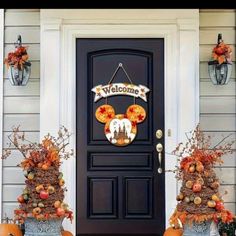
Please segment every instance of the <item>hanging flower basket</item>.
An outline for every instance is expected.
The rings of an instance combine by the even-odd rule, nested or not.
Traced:
[[[29,79],[31,71],[31,64],[28,60],[29,57],[27,53],[27,47],[21,45],[21,37],[19,34],[17,42],[15,44],[15,49],[13,52],[9,52],[7,58],[5,58],[4,63],[6,64],[8,71],[8,77],[12,85],[18,86],[25,85],[26,85]]]
[[[221,33],[218,36],[218,41],[217,45],[213,48],[212,53],[212,60],[208,62],[208,69],[209,75],[211,80],[214,85],[223,85],[228,83],[229,82],[232,71],[232,50],[229,45],[227,45],[223,42]]]

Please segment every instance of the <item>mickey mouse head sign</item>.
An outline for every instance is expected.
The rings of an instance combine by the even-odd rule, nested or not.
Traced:
[[[137,133],[137,124],[143,122],[146,117],[146,113],[143,107],[139,105],[134,104],[128,107],[126,113],[127,114],[117,114],[116,116],[114,108],[110,105],[106,104],[98,107],[95,113],[96,118],[99,122],[104,123],[105,123],[104,132],[107,139],[113,144],[119,146],[125,146],[131,143],[134,139]]]
[[[98,121],[105,124],[104,129],[105,135],[109,142],[117,146],[125,146],[131,143],[135,139],[137,132],[137,125],[145,120],[146,116],[146,111],[142,106],[138,105],[134,103],[128,107],[125,114],[116,114],[113,106],[106,104],[100,106],[96,109],[95,116]],[[133,84],[122,64],[120,63],[108,84],[104,86],[95,86],[92,90],[95,94],[95,102],[104,96],[106,98],[113,95],[124,95],[133,96],[135,102],[135,97],[139,97],[146,101],[147,101],[146,94],[149,90],[148,88],[142,85],[137,86]],[[129,84],[118,83],[116,84],[111,84],[112,81],[119,68],[122,68],[131,83]],[[113,94],[110,93],[113,92]]]

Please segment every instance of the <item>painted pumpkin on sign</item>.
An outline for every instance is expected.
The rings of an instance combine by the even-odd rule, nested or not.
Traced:
[[[170,227],[165,230],[167,231],[165,231],[163,236],[182,236],[183,234],[183,230],[181,229],[177,229]]]

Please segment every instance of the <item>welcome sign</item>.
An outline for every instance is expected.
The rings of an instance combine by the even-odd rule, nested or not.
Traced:
[[[105,98],[110,96],[119,95],[123,95],[132,96],[138,98],[138,97],[142,99],[146,102],[147,102],[147,98],[146,93],[148,93],[150,91],[146,86],[142,85],[138,85],[123,83],[115,83],[111,84],[104,85],[98,85],[91,89],[95,93],[94,102],[95,102],[102,98]]]

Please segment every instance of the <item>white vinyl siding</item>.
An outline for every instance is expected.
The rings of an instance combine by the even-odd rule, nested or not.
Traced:
[[[40,73],[39,75],[40,67],[40,27],[39,25],[40,9],[7,9],[5,12],[5,41],[4,50],[5,58],[9,51],[14,50],[14,44],[19,34],[22,36],[22,44],[29,46],[28,50],[29,58],[32,64],[31,71],[31,75],[28,84],[25,86],[12,86],[7,78],[7,70],[4,71],[4,78],[3,117],[3,147],[6,147],[9,142],[7,138],[13,126],[20,125],[20,129],[24,131],[29,140],[37,142],[39,141],[39,115]],[[16,200],[24,187],[24,176],[22,170],[16,166],[22,158],[20,153],[14,150],[13,150],[12,154],[8,159],[3,161],[3,184],[2,188],[3,192],[3,200],[2,215],[7,214],[8,217],[12,217],[14,210],[18,204]]]
[[[235,63],[236,27],[236,11],[232,9],[223,10],[209,10],[205,9],[200,11],[200,79],[200,120],[201,126],[207,134],[213,135],[213,144],[217,144],[222,138],[232,133],[232,139],[236,139],[236,86]],[[213,85],[210,80],[208,73],[208,68],[207,63],[211,58],[211,52],[217,41],[218,33],[222,33],[222,36],[225,43],[230,45],[233,50],[233,71],[231,79],[228,85],[220,86]],[[227,207],[235,213],[236,203],[236,153],[234,153],[224,157],[224,163],[222,168],[216,168],[217,173],[221,181],[221,192],[228,191],[228,194],[223,197]],[[236,145],[234,145],[233,149],[236,149]]]

